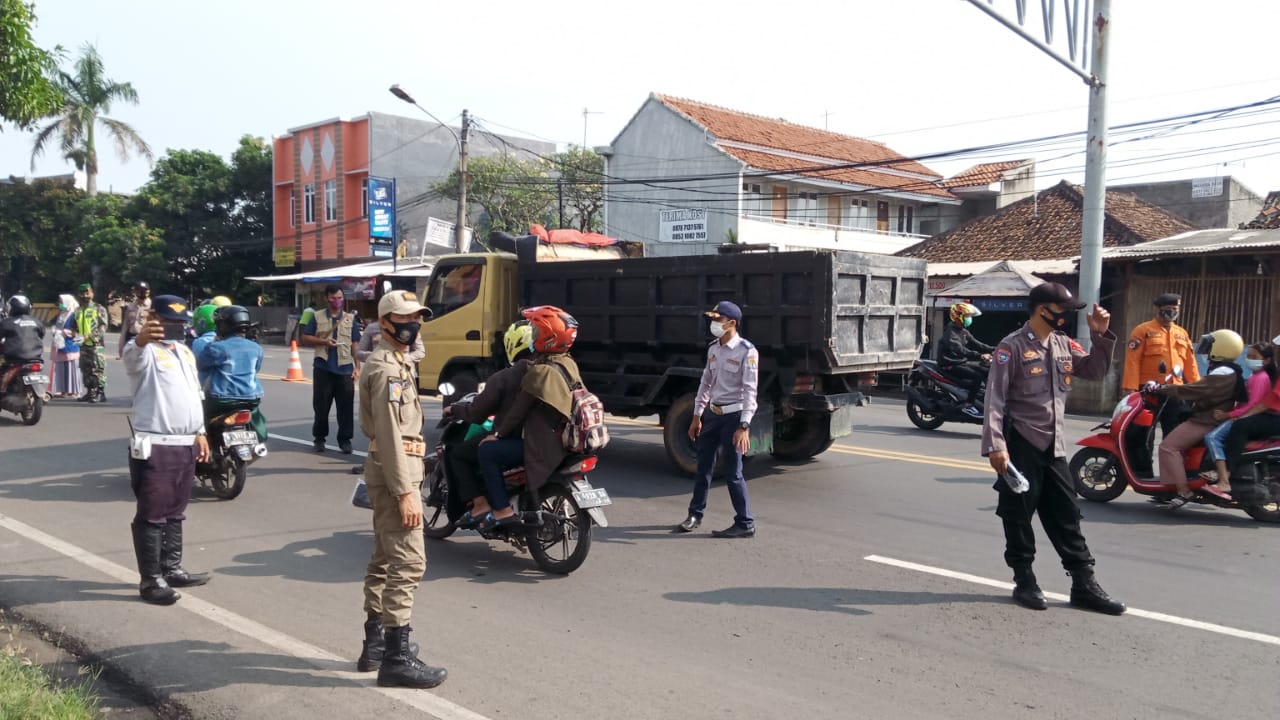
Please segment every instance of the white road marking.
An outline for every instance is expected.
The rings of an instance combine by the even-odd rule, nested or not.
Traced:
[[[1280,645],[1280,637],[1161,613],[1133,608],[1128,608],[1126,615],[1147,619],[1267,644]],[[1005,590],[1012,590],[1014,585],[1009,582],[1001,581],[961,572],[875,555],[868,555],[863,560],[877,563]],[[1046,598],[1062,602],[1069,602],[1069,596],[1057,593],[1044,592]]]
[[[184,589],[182,598],[176,606],[237,633],[261,642],[307,663],[319,671],[339,679],[360,685],[442,720],[490,720],[486,717],[424,690],[376,687],[376,673],[330,670],[326,666],[334,663],[351,664],[351,658],[342,657],[266,626],[194,596],[189,589]],[[121,582],[132,584],[139,580],[136,570],[119,565],[10,517],[0,514],[0,526]]]
[[[269,433],[269,440],[278,440],[290,443],[313,447],[314,441],[280,435],[273,433]],[[364,457],[368,457],[367,453],[359,450],[353,450],[353,455]]]

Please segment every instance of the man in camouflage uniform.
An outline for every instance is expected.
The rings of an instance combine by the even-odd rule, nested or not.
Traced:
[[[79,286],[80,307],[73,316],[73,326],[77,335],[82,337],[79,366],[87,392],[78,401],[92,403],[105,402],[106,374],[105,337],[109,319],[106,308],[94,301],[94,293],[92,287],[88,282]]]

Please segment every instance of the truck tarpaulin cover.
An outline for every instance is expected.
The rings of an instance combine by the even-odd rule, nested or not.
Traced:
[[[550,244],[565,244],[592,247],[602,247],[616,245],[619,240],[597,233],[584,233],[574,229],[556,229],[548,231],[545,227],[539,224],[535,224],[530,227],[530,234],[538,237],[541,243]]]

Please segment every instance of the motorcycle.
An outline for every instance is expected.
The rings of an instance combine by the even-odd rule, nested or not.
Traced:
[[[592,487],[587,474],[597,467],[597,456],[570,455],[541,488],[535,491],[528,487],[524,467],[511,468],[504,473],[508,495],[522,522],[518,525],[476,531],[487,540],[501,540],[529,553],[540,568],[549,573],[568,574],[579,568],[590,551],[592,524],[607,527],[608,523],[602,508],[612,503],[606,490]],[[453,448],[465,441],[473,426],[465,421],[445,416],[437,426],[443,430],[435,452],[424,458],[425,480],[423,487],[424,533],[428,538],[442,540],[453,534],[467,509],[467,498],[460,497],[447,459]],[[442,396],[454,395],[454,389],[446,383],[439,389]],[[473,393],[458,400],[454,404],[472,402]]]
[[[44,369],[44,363],[40,360],[18,363],[5,367],[0,375],[0,410],[19,414],[24,425],[32,426],[38,423],[42,415],[49,378],[41,373]]]
[[[926,430],[933,430],[948,422],[982,424],[985,395],[985,383],[974,396],[973,407],[978,410],[973,416],[962,411],[969,391],[955,380],[949,377],[935,360],[920,359],[914,365],[909,376],[907,388],[908,400],[906,409],[909,420],[917,427]]]
[[[1070,462],[1070,471],[1079,495],[1093,502],[1108,502],[1120,496],[1127,488],[1161,502],[1170,500],[1176,492],[1157,478],[1139,478],[1134,471],[1134,460],[1125,441],[1127,432],[1136,427],[1145,434],[1144,452],[1150,457],[1154,444],[1156,421],[1164,408],[1160,398],[1144,389],[1129,394],[1118,403],[1110,420],[1091,429],[1102,431],[1078,441],[1083,448],[1075,453]],[[1250,442],[1238,468],[1231,478],[1232,491],[1230,496],[1218,492],[1200,473],[1213,469],[1213,463],[1203,443],[1191,448],[1184,454],[1184,467],[1189,487],[1196,493],[1193,502],[1225,508],[1242,510],[1258,521],[1280,523],[1280,437]]]
[[[216,497],[227,500],[233,499],[240,495],[246,483],[248,466],[269,453],[266,445],[260,442],[257,433],[251,426],[253,411],[258,407],[258,401],[246,401],[216,412],[206,424],[207,435],[211,457],[209,461],[197,464],[196,476],[202,485],[210,488]]]

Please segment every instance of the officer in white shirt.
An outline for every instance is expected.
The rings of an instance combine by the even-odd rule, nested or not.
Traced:
[[[123,347],[123,361],[133,389],[130,460],[131,485],[138,503],[132,525],[134,548],[141,577],[140,594],[146,602],[170,606],[181,596],[172,588],[202,585],[209,581],[206,573],[189,573],[181,567],[183,548],[182,525],[194,482],[197,461],[208,461],[210,452],[205,433],[201,393],[194,355],[184,343],[184,325],[193,317],[185,300],[173,295],[156,296],[139,333]]]
[[[705,314],[710,320],[710,331],[717,339],[709,346],[707,363],[697,392],[689,437],[695,441],[698,459],[694,489],[686,520],[676,528],[690,533],[701,525],[718,453],[723,453],[726,480],[735,512],[735,522],[730,528],[712,532],[716,538],[749,538],[754,536],[755,528],[746,483],[742,473],[742,456],[750,447],[749,428],[757,407],[759,353],[755,347],[737,332],[743,314],[738,305],[723,300]]]

